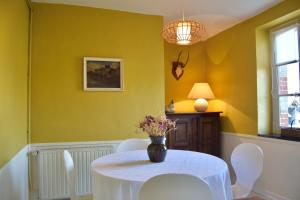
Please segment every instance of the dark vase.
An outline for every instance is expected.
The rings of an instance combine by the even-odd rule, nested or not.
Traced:
[[[165,144],[165,136],[150,136],[151,142],[151,143],[152,144],[148,145],[147,150],[148,155],[151,162],[163,162],[165,159],[167,152],[167,148]]]

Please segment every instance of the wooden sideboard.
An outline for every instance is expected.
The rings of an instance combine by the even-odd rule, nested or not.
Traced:
[[[169,133],[167,137],[167,144],[168,148],[172,149],[176,149],[196,151],[206,153],[217,156],[220,156],[220,112],[200,112],[198,113],[166,113],[167,117],[172,120],[176,120],[176,130],[173,131],[173,133]]]

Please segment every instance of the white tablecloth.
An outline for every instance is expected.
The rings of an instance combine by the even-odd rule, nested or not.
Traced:
[[[92,180],[93,200],[138,200],[138,193],[143,183],[150,178],[160,174],[170,173],[189,174],[196,176],[204,180],[209,186],[212,191],[214,200],[232,200],[231,182],[227,165],[222,159],[206,154],[197,152],[176,150],[168,150],[165,161],[161,163],[150,163],[146,150],[138,150],[136,151],[130,151],[113,154],[96,159],[91,165],[92,173]]]

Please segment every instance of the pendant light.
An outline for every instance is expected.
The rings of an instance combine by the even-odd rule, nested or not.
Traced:
[[[177,20],[169,23],[165,25],[163,29],[162,36],[168,43],[182,45],[191,45],[203,40],[206,33],[206,31],[204,25],[197,21],[193,20],[185,20],[184,15],[183,13],[183,16],[181,20]]]

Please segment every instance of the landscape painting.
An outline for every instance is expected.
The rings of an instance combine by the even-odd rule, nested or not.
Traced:
[[[87,91],[122,91],[123,89],[123,82],[122,71],[123,73],[122,59],[114,58],[100,58],[84,57],[84,90]]]

